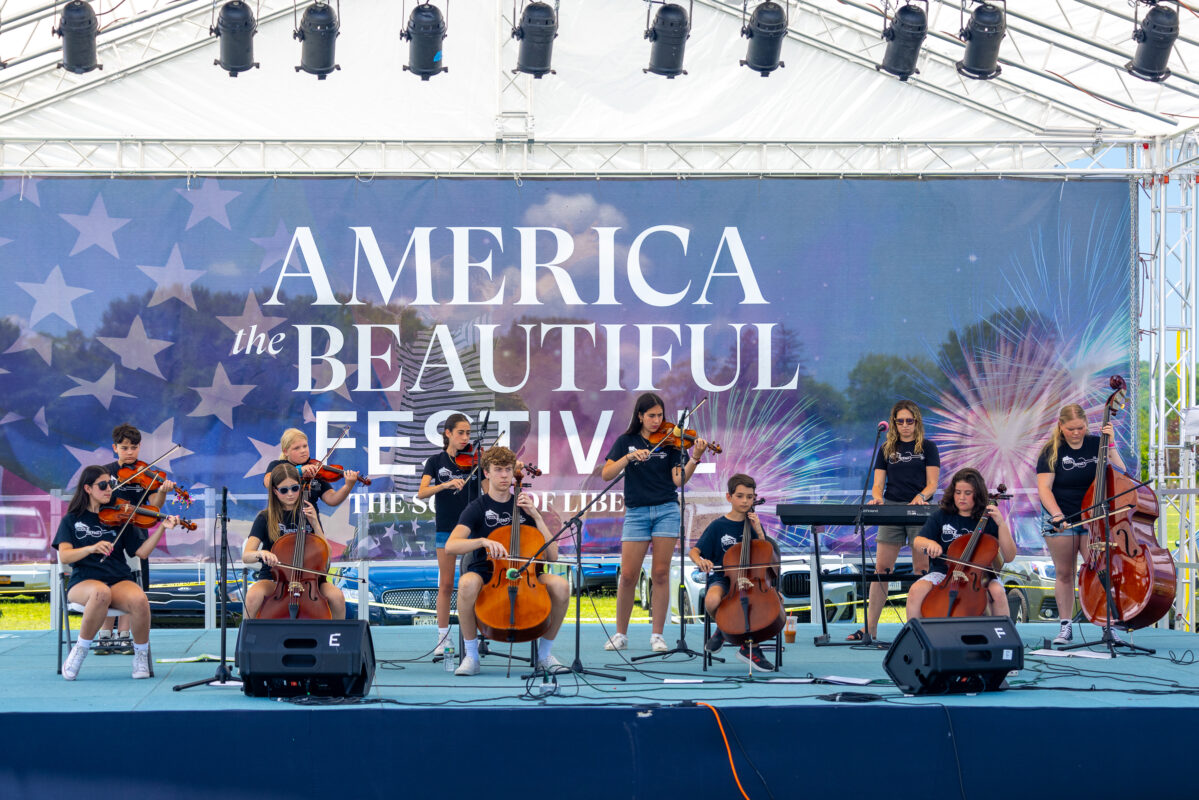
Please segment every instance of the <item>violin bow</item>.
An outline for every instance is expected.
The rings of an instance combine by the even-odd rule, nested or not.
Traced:
[[[485,448],[480,448],[478,461],[464,480],[463,486],[453,492],[454,495],[459,494],[469,483],[481,467],[482,449]],[[500,431],[492,442],[491,447],[497,446],[502,438],[506,435],[507,431]]]
[[[1071,520],[1076,520],[1088,522],[1093,520],[1081,520],[1082,515],[1094,510],[1099,509],[1107,505],[1116,498],[1135,491],[1140,488],[1147,486],[1155,481],[1155,477],[1150,479],[1140,482],[1129,488],[1087,508],[1081,509],[1078,513],[1063,518],[1062,524],[1066,524]],[[1077,523],[1069,522],[1069,525],[1072,526]]]
[[[169,455],[182,445],[176,444],[137,471],[127,479],[113,488],[118,489],[123,487],[131,481],[135,479],[140,475],[151,467],[156,463]]]

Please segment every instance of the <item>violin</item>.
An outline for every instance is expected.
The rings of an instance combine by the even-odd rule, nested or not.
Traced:
[[[323,464],[319,461],[315,459],[310,459],[305,465],[301,465],[300,470],[303,466],[314,465],[320,467],[314,476],[326,482],[332,483],[340,480],[345,477],[345,470],[342,466],[331,464]],[[357,479],[361,483],[366,486],[370,486],[373,481],[364,475],[360,474]]]
[[[753,538],[753,531],[747,515],[743,528],[742,541],[735,543],[724,553],[723,568],[730,581],[728,593],[721,601],[715,615],[715,623],[730,643],[740,645],[748,641],[752,644],[774,638],[785,626],[785,612],[781,596],[776,588],[779,560],[773,544],[769,540]]]
[[[139,528],[148,529],[170,516],[159,511],[157,507],[150,505],[135,506],[125,501],[121,501],[102,508],[98,512],[101,522],[110,527],[116,527],[130,523]],[[179,525],[192,532],[197,529],[197,524],[187,519],[179,518]]]
[[[469,469],[476,465],[476,455],[481,456],[482,451],[481,448],[477,450],[472,444],[467,444],[464,448],[458,451],[453,458],[455,465],[461,469]]]
[[[530,464],[515,469],[511,524],[495,528],[486,536],[505,545],[509,556],[498,558],[488,557],[492,565],[492,579],[481,588],[475,603],[475,611],[479,630],[484,637],[494,641],[512,643],[530,641],[541,636],[550,626],[551,601],[547,588],[536,578],[543,568],[539,563],[532,569],[508,569],[513,559],[524,561],[533,559],[545,543],[545,538],[536,526],[520,523],[520,510],[516,503],[526,470],[530,475],[541,475],[540,470]]]
[[[1079,573],[1079,598],[1085,618],[1097,625],[1112,624],[1130,630],[1146,627],[1160,620],[1173,605],[1177,583],[1176,568],[1170,553],[1157,542],[1154,525],[1159,513],[1158,498],[1153,490],[1112,467],[1107,457],[1109,442],[1107,434],[1101,434],[1096,476],[1083,498],[1088,539]],[[1102,428],[1124,405],[1126,383],[1121,376],[1111,376],[1109,385],[1114,391],[1106,400]],[[1127,508],[1114,513],[1105,513],[1116,499]],[[1107,589],[1111,589],[1110,608]]]
[[[151,493],[155,492],[170,478],[162,471],[151,468],[146,462],[138,460],[131,465],[121,466],[118,470],[117,478],[120,484],[125,485],[130,484],[138,486]],[[193,501],[190,495],[181,484],[176,483],[174,490],[175,495],[173,501],[182,503],[186,506],[190,506]]]
[[[676,427],[675,423],[664,420],[655,432],[651,433],[647,440],[654,448],[663,447],[680,449],[686,449],[692,447],[698,437],[696,429],[689,429],[681,430]],[[722,447],[714,442],[708,442],[708,449],[715,453],[719,454],[723,452]]]
[[[1003,563],[998,538],[982,534],[991,518],[985,510],[971,534],[957,537],[948,546],[943,555],[950,568],[942,579],[926,594],[921,607],[921,617],[928,618],[968,617],[984,616],[987,609],[988,596],[985,588],[988,578],[1001,568]],[[1012,498],[1004,484],[998,484],[996,492],[988,494],[987,508],[997,505],[997,501]]]
[[[257,619],[332,619],[332,612],[328,602],[319,589],[320,574],[328,574],[330,554],[327,542],[313,531],[308,520],[302,513],[303,499],[297,502],[295,513],[300,515],[296,533],[283,534],[270,549],[279,559],[279,564],[272,568],[276,587],[274,594],[265,598]]]

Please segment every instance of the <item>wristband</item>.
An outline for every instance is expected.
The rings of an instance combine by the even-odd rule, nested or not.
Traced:
[[[1109,442],[1108,447],[1111,448],[1116,447],[1116,443],[1113,441],[1111,442]]]

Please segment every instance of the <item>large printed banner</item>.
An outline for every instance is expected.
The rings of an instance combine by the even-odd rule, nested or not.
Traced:
[[[228,486],[239,536],[265,500],[261,477],[286,427],[304,428],[317,458],[346,430],[330,460],[375,478],[325,517],[336,555],[412,559],[432,555],[432,514],[415,496],[423,461],[442,445],[438,427],[449,413],[490,414],[490,430],[545,472],[529,490],[558,519],[576,512],[604,485],[597,475],[613,439],[628,426],[635,395],[652,389],[666,397],[670,417],[705,400],[689,425],[725,450],[702,466],[689,488],[698,518],[723,511],[723,482],[736,471],[751,473],[768,501],[847,502],[868,470],[875,425],[899,397],[916,400],[944,457],[943,481],[957,466],[978,466],[991,482],[1031,490],[1036,452],[1066,402],[1099,408],[1109,373],[1128,373],[1133,355],[1129,191],[1126,183],[999,180],[687,180],[593,181],[270,179],[9,179],[0,180],[0,559],[44,558],[57,516],[85,464],[111,462],[110,431],[121,422],[140,427],[147,461],[178,445],[158,465],[195,489],[198,532],[169,537],[163,556],[208,556],[218,488]],[[623,507],[619,486],[587,516],[586,550],[615,551]],[[1119,436],[1127,463],[1135,461],[1127,426]],[[789,529],[783,540],[802,547],[807,532]]]

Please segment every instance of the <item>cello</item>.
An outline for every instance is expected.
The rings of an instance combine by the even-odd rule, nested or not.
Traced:
[[[730,589],[716,610],[715,622],[727,641],[735,645],[759,643],[776,636],[785,626],[785,612],[781,597],[776,587],[778,572],[778,558],[773,544],[765,538],[753,539],[753,531],[747,514],[741,540],[724,552],[723,569],[729,579]]]
[[[947,545],[943,558],[953,567],[928,593],[923,600],[920,613],[922,618],[974,617],[985,616],[987,609],[988,598],[986,587],[988,577],[998,571],[1003,563],[998,538],[982,533],[991,519],[985,509],[970,536],[959,536]],[[989,493],[987,507],[996,505],[998,500],[1011,498],[1003,484],[999,484],[995,493]]]
[[[475,602],[477,626],[481,634],[492,641],[514,643],[530,641],[538,638],[550,627],[551,599],[547,589],[537,578],[542,568],[539,563],[534,569],[527,568],[545,544],[545,537],[536,526],[520,523],[521,513],[517,504],[525,469],[532,474],[541,474],[532,465],[526,465],[514,471],[514,476],[511,524],[498,527],[489,532],[487,538],[500,542],[507,550],[508,556],[496,558],[487,556],[492,565],[492,577],[480,590]],[[526,561],[526,568],[509,568],[511,560]]]
[[[272,569],[276,586],[274,592],[263,600],[257,619],[332,619],[332,612],[327,599],[321,594],[319,586],[320,575],[328,574],[330,554],[328,545],[324,538],[316,534],[303,512],[307,487],[303,482],[293,512],[296,516],[296,532],[284,534],[272,544],[271,549],[280,562]]]
[[[1112,466],[1107,457],[1109,442],[1107,434],[1101,434],[1095,480],[1084,496],[1083,508],[1089,510],[1083,516],[1089,534],[1079,575],[1079,597],[1084,615],[1092,623],[1102,626],[1112,625],[1131,630],[1147,627],[1162,618],[1174,602],[1177,578],[1175,565],[1169,551],[1159,545],[1153,528],[1160,510],[1155,492]],[[1103,428],[1124,404],[1126,381],[1119,375],[1110,377],[1109,386],[1114,390],[1104,405]],[[1107,513],[1115,498],[1131,507],[1116,513]]]

